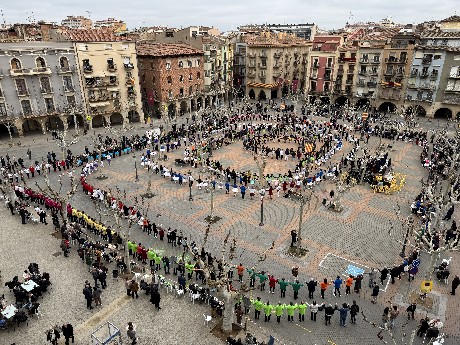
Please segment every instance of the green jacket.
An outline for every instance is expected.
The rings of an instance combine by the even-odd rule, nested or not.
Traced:
[[[275,311],[275,315],[278,316],[282,316],[285,308],[285,305],[283,304],[279,305],[277,305],[274,307]]]
[[[294,312],[297,308],[297,305],[286,305],[287,314],[290,316],[294,316]]]
[[[278,282],[279,286],[280,284],[280,289],[282,290],[286,290],[287,286],[291,285],[290,284],[289,282],[285,281],[281,281],[283,280],[279,281]]]
[[[268,278],[268,276],[264,274],[257,274],[256,274],[258,278],[259,276],[260,282],[261,284],[265,282]]]
[[[305,284],[297,283],[290,283],[290,284],[293,288],[294,291],[299,291],[299,289]]]
[[[254,270],[250,269],[247,269],[248,274],[249,274],[251,279],[255,279],[256,278],[256,274]]]
[[[133,243],[132,242],[128,240],[127,245],[129,250],[132,250],[133,249],[132,245],[133,247]]]
[[[263,307],[265,315],[267,316],[271,315],[272,311],[273,311],[273,307],[272,305],[264,304],[263,303]]]
[[[255,306],[255,310],[260,311],[262,310],[264,304],[262,304],[264,303],[258,300],[251,300],[251,303]]]
[[[161,264],[162,260],[163,259],[159,256],[157,254],[154,258],[155,262],[155,264]]]
[[[308,304],[298,304],[297,307],[298,310],[300,315],[304,315],[306,313],[307,305]]]
[[[192,273],[194,270],[195,266],[192,264],[185,264],[185,267],[188,273]]]
[[[147,252],[147,256],[148,260],[154,260],[156,256],[155,252],[152,250],[150,250]]]

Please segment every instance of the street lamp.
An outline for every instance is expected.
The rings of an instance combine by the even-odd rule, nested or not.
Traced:
[[[266,192],[264,188],[261,188],[259,191],[259,192],[261,199],[261,218],[259,226],[264,226],[263,219],[263,204],[264,196]]]
[[[139,180],[138,174],[137,163],[136,156],[134,153],[133,157],[135,161],[135,182],[138,182]]]
[[[192,174],[190,170],[188,172],[188,176],[189,192],[189,201],[193,201],[192,192],[192,188],[193,180],[191,174]]]

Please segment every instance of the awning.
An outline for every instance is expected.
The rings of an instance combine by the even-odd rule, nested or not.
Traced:
[[[250,82],[248,82],[247,85],[248,87],[265,88],[272,89],[276,89],[281,85],[278,83],[267,84],[263,83]]]
[[[110,105],[110,102],[94,102],[96,103],[92,103],[88,104],[91,105],[89,106],[93,108],[98,107],[102,107]]]

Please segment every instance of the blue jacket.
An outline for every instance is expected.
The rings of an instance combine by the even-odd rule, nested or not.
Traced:
[[[336,288],[340,288],[342,284],[343,280],[342,282],[342,279],[338,278],[332,283],[334,283],[334,287]]]

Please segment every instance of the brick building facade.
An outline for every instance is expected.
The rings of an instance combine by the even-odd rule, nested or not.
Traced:
[[[187,112],[199,110],[204,106],[204,99],[203,95],[204,87],[203,51],[184,44],[160,44],[142,43],[137,46],[141,92],[143,99],[144,112],[150,116],[156,116],[160,117],[167,114],[171,117]]]

